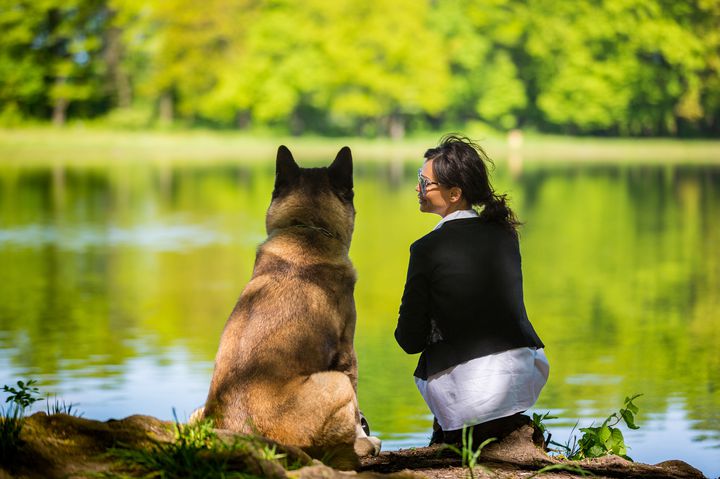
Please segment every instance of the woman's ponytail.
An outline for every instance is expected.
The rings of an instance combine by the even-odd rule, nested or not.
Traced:
[[[515,233],[516,229],[520,224],[515,215],[508,205],[506,195],[497,195],[493,193],[489,197],[483,204],[484,207],[480,214],[480,218],[489,222],[495,222],[507,227]]]

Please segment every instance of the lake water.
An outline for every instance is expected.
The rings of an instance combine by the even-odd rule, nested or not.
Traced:
[[[140,413],[171,420],[173,407],[182,419],[205,400],[221,329],[252,270],[255,248],[265,238],[264,217],[273,183],[273,161],[244,166],[232,162],[175,166],[153,162],[76,167],[0,164],[0,385],[28,378],[38,379],[43,392],[73,403],[87,417],[105,420]],[[507,192],[523,224],[521,236],[526,304],[530,318],[546,345],[552,375],[534,410],[560,417],[547,423],[554,440],[565,443],[575,422],[588,427],[622,406],[623,397],[639,392],[638,431],[624,429],[630,457],[649,464],[672,458],[686,460],[712,478],[720,474],[720,166],[527,165],[521,175],[511,175],[501,160],[494,177],[497,190]],[[432,419],[411,379],[417,357],[405,355],[394,342],[393,333],[407,265],[409,244],[430,230],[440,218],[419,213],[414,191],[416,164],[355,164],[357,220],[351,255],[359,275],[356,289],[360,403],[374,432],[384,440],[384,449],[426,445]]]

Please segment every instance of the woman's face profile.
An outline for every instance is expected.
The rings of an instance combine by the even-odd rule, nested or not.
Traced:
[[[449,201],[447,189],[438,184],[433,171],[432,166],[433,160],[426,160],[420,171],[418,184],[416,186],[416,190],[418,197],[421,212],[433,213],[444,217],[449,207]],[[422,181],[426,182],[425,193],[423,196],[423,190],[420,183]]]

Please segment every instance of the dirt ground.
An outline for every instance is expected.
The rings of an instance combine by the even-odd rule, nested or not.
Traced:
[[[705,478],[701,472],[684,462],[671,460],[654,465],[648,465],[629,461],[617,456],[608,456],[596,459],[579,461],[564,461],[548,455],[533,440],[533,430],[531,426],[523,426],[499,442],[490,444],[483,449],[478,466],[473,470],[474,477],[502,479],[509,478],[526,478],[537,476],[547,479],[581,477],[592,474],[596,478],[669,478],[676,479]],[[403,471],[411,471],[433,479],[457,479],[469,477],[469,470],[463,467],[459,455],[440,446],[433,446],[380,453],[377,457],[363,459],[361,471],[387,473]],[[545,467],[547,472],[537,473]]]

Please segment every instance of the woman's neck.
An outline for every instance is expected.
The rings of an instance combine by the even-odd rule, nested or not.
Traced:
[[[471,209],[470,205],[465,201],[461,201],[463,202],[449,204],[447,209],[439,215],[444,218],[450,214],[456,212],[456,211],[467,210]]]

